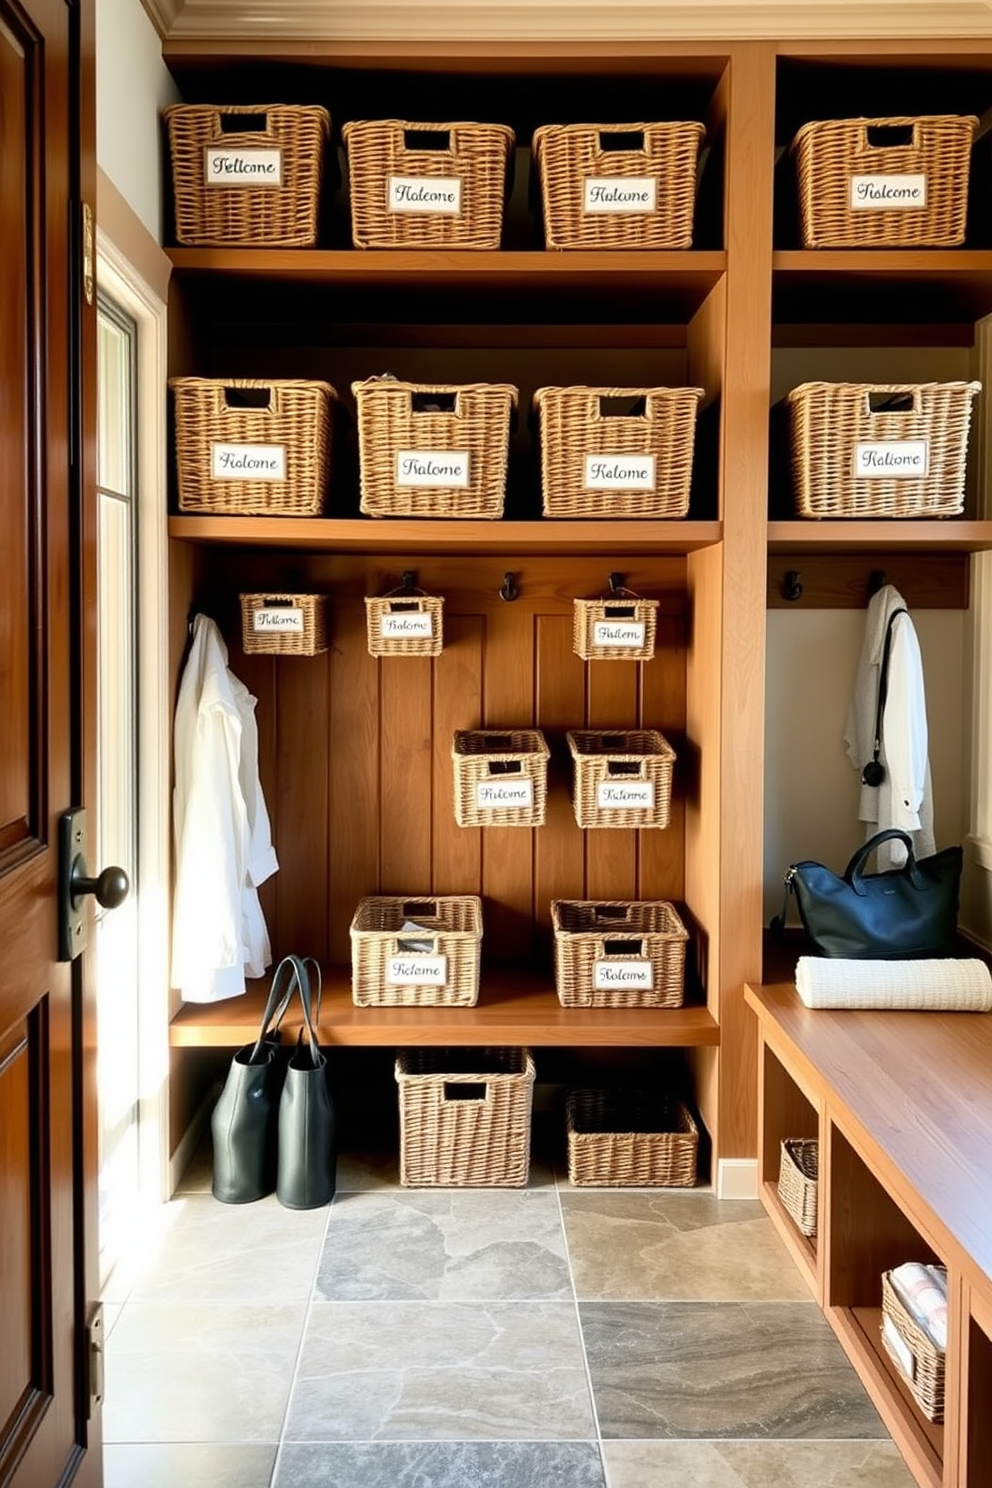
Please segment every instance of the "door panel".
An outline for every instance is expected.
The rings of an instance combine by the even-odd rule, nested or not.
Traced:
[[[79,103],[78,43],[81,9],[62,0],[0,0],[0,499],[3,575],[0,584],[0,952],[0,1485],[4,1488],[48,1488],[71,1479],[85,1460],[84,1311],[76,1280],[83,1275],[83,1154],[77,1133],[85,1123],[78,1041],[78,971],[57,961],[58,815],[72,804],[80,774],[79,651],[73,623],[79,592],[79,488],[72,454],[81,447],[71,410],[77,391],[77,346],[70,286],[75,261],[70,242],[78,128],[69,111]]]

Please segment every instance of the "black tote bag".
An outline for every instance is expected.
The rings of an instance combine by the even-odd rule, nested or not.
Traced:
[[[289,1209],[308,1209],[323,1206],[333,1198],[336,1182],[336,1124],[326,1059],[317,1042],[314,1025],[320,1018],[320,973],[315,961],[295,959],[296,981],[302,1003],[303,1021],[297,1044],[287,1066],[279,1104],[276,1198]],[[311,988],[308,968],[312,968],[318,980],[314,1011],[311,1006]]]
[[[233,1056],[222,1091],[212,1114],[213,1164],[212,1193],[220,1202],[237,1204],[254,1201],[273,1191],[276,1185],[276,1126],[284,1063],[279,1056],[279,1026],[298,984],[296,959],[288,956],[279,963],[273,977],[257,1040],[237,1050]]]

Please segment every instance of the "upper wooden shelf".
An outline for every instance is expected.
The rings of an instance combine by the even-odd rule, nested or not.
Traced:
[[[945,520],[905,520],[899,519],[861,520],[818,520],[800,519],[768,522],[767,531],[768,549],[773,553],[880,552],[906,550],[924,550],[938,548],[945,551],[978,552],[992,549],[992,521],[978,521],[950,518]]]
[[[352,1000],[349,967],[323,967],[324,982],[319,1037],[326,1046],[407,1046],[682,1047],[719,1044],[719,1030],[710,1013],[703,1006],[666,1009],[592,1009],[563,1007],[548,981],[526,968],[483,968],[479,1001],[475,1007],[357,1007]],[[255,1041],[265,1004],[268,983],[255,982],[243,996],[210,1004],[184,1004],[170,1024],[170,1044],[182,1047],[240,1046]],[[301,1021],[295,1012],[283,1021],[284,1040],[293,1043]]]
[[[984,250],[781,250],[773,254],[773,319],[780,323],[834,324],[860,323],[904,325],[909,318],[914,324],[971,322],[992,311],[992,251]]]
[[[170,516],[168,524],[169,537],[185,541],[249,547],[288,548],[311,551],[446,554],[484,552],[509,556],[568,553],[580,555],[631,553],[682,554],[719,543],[723,531],[719,522],[657,521],[504,520],[226,516]]]

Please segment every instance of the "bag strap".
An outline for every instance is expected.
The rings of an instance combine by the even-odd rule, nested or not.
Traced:
[[[908,857],[902,868],[896,871],[907,875],[916,889],[925,891],[929,886],[916,863],[911,835],[900,829],[890,828],[879,832],[863,843],[849,861],[843,876],[857,894],[863,897],[867,895],[867,890],[864,884],[862,871],[865,863],[873,851],[884,842],[890,840],[899,840],[904,844]]]
[[[891,650],[893,623],[899,615],[908,615],[908,610],[904,607],[899,607],[892,612],[887,622],[879,677],[874,725],[872,765],[878,766],[881,744],[881,730],[888,690],[890,654]]]
[[[290,958],[294,964],[296,976],[296,985],[299,989],[303,1016],[303,1025],[300,1029],[297,1042],[297,1052],[301,1050],[305,1028],[313,1069],[320,1069],[327,1061],[319,1048],[315,1032],[312,1010],[312,998],[310,978],[307,968],[313,967],[317,980],[316,1007],[316,1021],[319,1026],[322,986],[320,968],[313,958],[299,958],[294,956]]]
[[[280,961],[273,976],[258,1036],[247,1062],[255,1064],[263,1042],[268,1034],[276,1032],[288,1008],[297,984],[298,974],[295,957],[285,957]],[[284,991],[281,985],[284,979],[288,982]]]

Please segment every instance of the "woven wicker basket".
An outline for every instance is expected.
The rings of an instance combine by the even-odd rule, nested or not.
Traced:
[[[672,782],[675,752],[661,733],[655,730],[633,730],[622,732],[578,730],[568,732],[566,737],[573,762],[573,806],[577,824],[583,828],[664,828],[669,824]]]
[[[311,246],[317,242],[319,197],[331,116],[321,107],[292,105],[216,106],[177,104],[165,110],[170,147],[174,188],[176,237],[180,244],[203,246]],[[241,121],[260,123],[262,127],[237,127]]]
[[[609,594],[591,599],[576,598],[573,602],[573,652],[584,660],[651,660],[655,651],[657,601],[644,598],[619,586]]]
[[[809,1238],[815,1237],[817,1233],[818,1142],[811,1139],[787,1139],[782,1142],[778,1186],[779,1198],[801,1233]]]
[[[466,1048],[449,1049],[415,1049],[399,1052],[395,1067],[400,1109],[400,1183],[405,1186],[524,1187],[528,1181],[531,1116],[535,1066],[528,1049]]]
[[[326,503],[331,461],[333,388],[328,383],[299,380],[214,379],[178,376],[168,383],[174,394],[175,430],[179,510],[186,513],[299,516],[320,515]],[[254,397],[264,399],[265,407],[247,402]]]
[[[506,384],[423,385],[382,376],[351,384],[357,403],[360,463],[361,511],[374,517],[401,516],[496,519],[503,516],[511,416],[517,404],[517,389]]]
[[[806,248],[878,247],[952,247],[965,242],[970,153],[979,121],[973,116],[937,115],[913,117],[860,118],[809,122],[800,129],[792,143],[798,177],[802,242]]]
[[[546,247],[550,249],[683,249],[691,247],[698,155],[706,128],[698,122],[543,125],[535,131],[532,142],[533,156],[540,178]]]
[[[356,248],[390,248],[440,246],[464,249],[496,249],[500,246],[507,168],[514,145],[514,133],[507,125],[464,122],[428,124],[389,119],[346,123],[342,131],[349,169],[353,243]]]
[[[459,826],[538,826],[544,824],[547,792],[547,764],[550,752],[540,730],[466,731],[455,731],[452,746],[455,819]]]
[[[402,588],[384,596],[366,598],[368,652],[375,657],[400,656],[438,656],[443,648],[443,597],[429,595],[416,589]]]
[[[964,509],[968,437],[973,399],[982,387],[978,382],[958,382],[888,385],[813,382],[794,388],[786,397],[791,427],[791,457],[797,508],[801,517],[885,517],[904,518],[943,517],[960,514]]]
[[[701,388],[683,387],[620,388],[575,386],[538,388],[533,397],[540,423],[543,516],[554,518],[614,518],[669,519],[686,517],[689,507],[697,410],[704,394]]]
[[[326,596],[319,594],[245,594],[240,595],[242,622],[242,645],[246,654],[266,654],[312,656],[327,650]]]
[[[610,1091],[589,1089],[570,1091],[566,1103],[566,1120],[569,1180],[575,1186],[693,1186],[696,1180],[699,1130],[685,1103],[675,1097],[644,1091]]]
[[[360,1006],[463,1007],[474,1006],[478,998],[482,919],[481,899],[472,895],[453,895],[419,899],[385,896],[369,896],[360,900],[351,924],[353,1002]],[[418,927],[404,933],[406,923]]]
[[[940,1349],[906,1309],[891,1282],[889,1271],[882,1274],[882,1343],[926,1419],[932,1422],[941,1422],[944,1417],[945,1369],[945,1351]],[[908,1369],[904,1353],[891,1339],[886,1324],[895,1330],[911,1357]]]
[[[689,936],[672,904],[662,901],[616,901],[610,902],[553,900],[551,906],[555,948],[556,988],[563,1006],[629,1008],[672,1008],[681,1006],[684,999],[685,946]]]

